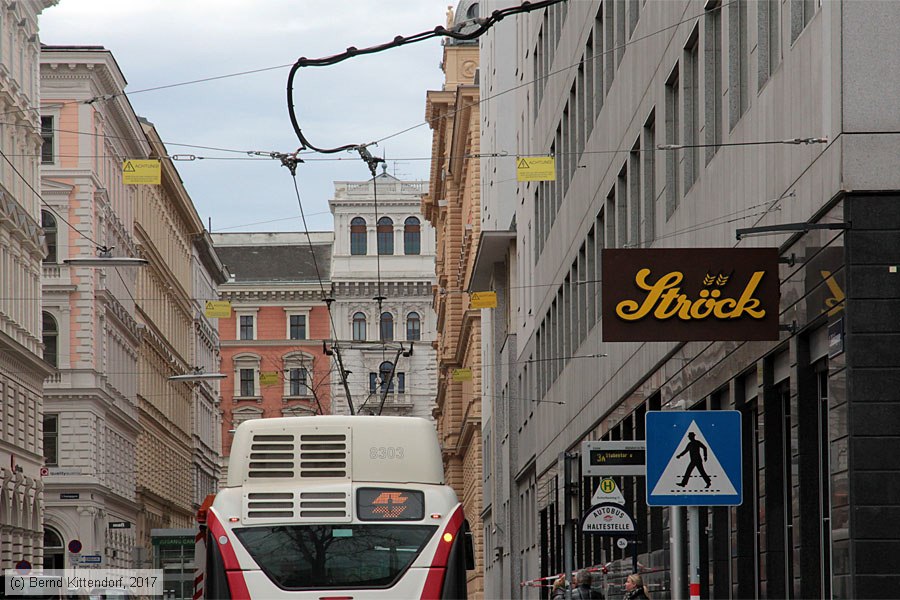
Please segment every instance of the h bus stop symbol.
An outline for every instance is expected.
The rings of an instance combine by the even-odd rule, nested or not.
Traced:
[[[737,411],[650,411],[646,415],[647,459],[647,504],[653,506],[727,506],[740,505],[742,500],[741,429],[741,414]]]

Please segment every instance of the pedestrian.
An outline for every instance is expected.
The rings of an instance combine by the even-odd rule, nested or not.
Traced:
[[[572,591],[571,600],[603,600],[602,594],[593,590],[592,585],[592,575],[590,571],[583,569],[577,572],[575,580],[576,584],[576,588]]]
[[[649,595],[646,588],[643,583],[642,578],[639,574],[633,573],[627,577],[625,584],[626,592],[624,596],[624,600],[649,600]]]
[[[560,575],[559,577],[553,584],[551,595],[551,600],[561,600],[565,599],[566,580],[564,575]]]
[[[700,475],[705,482],[707,490],[711,485],[711,479],[705,470],[703,464],[708,459],[707,448],[701,441],[697,440],[694,432],[689,432],[688,436],[690,440],[684,450],[674,458],[680,458],[684,455],[689,453],[690,457],[689,465],[682,478],[676,485],[680,487],[684,487],[688,484],[690,476],[693,470],[697,469]],[[701,449],[703,455],[701,459]]]

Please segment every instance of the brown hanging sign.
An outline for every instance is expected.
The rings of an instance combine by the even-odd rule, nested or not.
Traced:
[[[603,341],[674,341],[779,340],[779,303],[778,250],[774,248],[692,248],[688,249],[608,249],[602,251],[602,323]]]

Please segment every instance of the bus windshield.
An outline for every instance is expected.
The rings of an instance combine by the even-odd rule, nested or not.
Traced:
[[[237,537],[266,575],[279,587],[290,590],[367,587],[391,587],[412,563],[437,530],[436,526],[418,525],[353,524],[337,525],[296,525],[264,526],[234,529]]]

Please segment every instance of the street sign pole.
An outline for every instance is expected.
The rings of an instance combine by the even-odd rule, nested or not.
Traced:
[[[700,588],[701,588],[699,571],[700,569],[700,534],[699,509],[696,505],[688,507],[689,531],[689,562],[690,584],[690,600],[700,600]]]
[[[568,452],[562,452],[559,457],[562,461],[564,466],[563,471],[563,476],[564,528],[564,566],[566,574],[565,599],[571,600],[571,584],[572,574],[574,570],[574,527],[571,510],[570,484],[571,476],[571,462],[572,458]]]
[[[684,583],[683,579],[684,565],[683,547],[684,545],[684,532],[682,516],[683,514],[683,507],[679,506],[670,506],[670,521],[671,537],[670,541],[671,555],[670,575],[671,583],[671,596],[672,600],[684,600]]]

